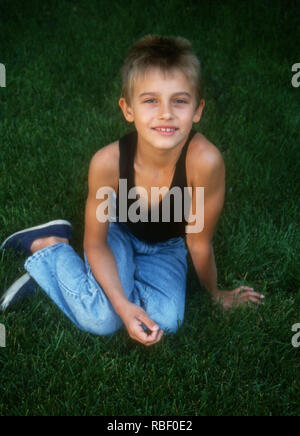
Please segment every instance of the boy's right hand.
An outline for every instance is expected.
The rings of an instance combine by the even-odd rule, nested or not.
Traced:
[[[163,335],[163,331],[159,327],[146,313],[143,309],[135,304],[128,301],[126,304],[123,304],[122,309],[118,312],[125,325],[130,337],[135,340],[147,346],[149,346],[159,342]],[[142,323],[146,326],[151,333],[147,333],[143,328]]]

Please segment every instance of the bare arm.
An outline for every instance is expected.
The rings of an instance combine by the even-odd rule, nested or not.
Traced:
[[[224,203],[225,189],[225,167],[222,155],[215,147],[211,145],[199,153],[198,160],[194,160],[193,186],[204,186],[204,227],[201,232],[187,235],[187,243],[197,275],[199,280],[210,294],[214,301],[220,301],[226,310],[235,304],[237,305],[249,302],[260,303],[262,297],[251,288],[246,286],[241,286],[231,291],[232,292],[218,290],[217,285],[217,271],[212,243],[213,234]],[[192,203],[195,209],[195,199],[193,196]],[[241,294],[242,290],[247,292]]]
[[[96,194],[99,188],[104,187],[110,187],[115,190],[116,181],[119,177],[118,168],[118,160],[112,155],[112,151],[108,146],[100,150],[91,160],[89,171],[89,191],[86,204],[85,215],[84,250],[91,269],[95,278],[100,285],[112,304],[116,312],[122,319],[131,337],[136,340],[146,345],[151,345],[157,342],[161,339],[163,333],[152,319],[150,319],[144,310],[129,301],[126,296],[122,286],[115,257],[107,242],[107,234],[110,221],[100,222],[97,218],[96,214],[97,208],[103,200],[96,198]],[[147,335],[142,327],[142,323],[147,326],[151,333]]]
[[[102,186],[109,186],[113,188],[114,180],[111,170],[111,166],[108,161],[107,150],[100,150],[93,158],[90,164],[89,175],[89,191],[86,204],[85,215],[84,249],[89,263],[91,267],[94,276],[110,300],[117,313],[120,313],[120,308],[127,300],[123,289],[121,283],[117,268],[116,260],[106,240],[109,222],[101,223],[97,220],[96,213],[97,207],[103,200],[96,199],[97,190]]]
[[[213,246],[211,242],[216,225],[224,204],[225,186],[225,168],[222,156],[216,148],[211,148],[207,150],[201,150],[193,166],[194,171],[193,178],[193,188],[198,186],[204,187],[204,211],[200,211],[204,214],[204,226],[201,232],[197,233],[189,233],[187,236],[187,243],[197,275],[200,281],[205,287],[213,298],[217,292],[217,271],[215,262]],[[192,204],[193,210],[196,211],[196,205],[195,190],[193,190]]]

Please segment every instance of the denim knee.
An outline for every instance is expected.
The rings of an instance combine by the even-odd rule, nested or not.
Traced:
[[[78,327],[83,331],[94,334],[100,336],[109,336],[115,334],[123,325],[122,321],[117,318],[113,316],[109,316],[105,319],[102,318],[101,320],[86,317],[81,320],[77,320]]]
[[[159,324],[161,329],[167,334],[176,334],[179,328],[182,324],[183,323],[183,319],[181,319],[178,317],[174,317],[172,318],[165,319],[161,322],[158,321],[158,325]]]
[[[179,328],[182,324],[184,319],[184,315],[183,310],[179,310],[176,304],[172,301],[168,301],[166,305],[159,307],[159,310],[152,310],[152,314],[148,313],[148,314],[160,327],[166,334],[173,334],[177,332]]]

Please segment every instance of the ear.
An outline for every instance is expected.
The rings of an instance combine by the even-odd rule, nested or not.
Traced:
[[[205,100],[203,99],[201,99],[200,103],[194,114],[193,121],[194,123],[198,123],[200,121],[204,107],[205,107]]]
[[[119,99],[119,105],[122,111],[125,118],[128,122],[133,122],[134,120],[133,110],[132,110],[130,106],[127,105],[125,98],[124,99],[123,97]]]

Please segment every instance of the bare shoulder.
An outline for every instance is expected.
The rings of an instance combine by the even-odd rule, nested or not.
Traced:
[[[93,156],[91,160],[91,165],[104,169],[108,166],[110,168],[114,167],[119,161],[119,141],[115,141],[115,142],[109,144],[99,149]]]
[[[202,170],[203,167],[212,166],[218,165],[223,162],[223,157],[221,153],[218,148],[203,135],[199,133],[196,133],[191,142],[188,149],[187,158],[190,162],[189,163],[197,167],[200,165]]]
[[[212,176],[217,176],[224,177],[225,173],[225,168],[223,156],[219,149],[203,135],[199,133],[196,133],[189,145],[186,164],[187,168],[187,174],[192,184],[196,183],[197,184],[201,181],[204,185],[209,182]]]
[[[104,184],[116,188],[118,184],[119,174],[119,141],[116,141],[103,147],[96,152],[91,159],[89,169],[89,184],[95,184],[93,183]]]

